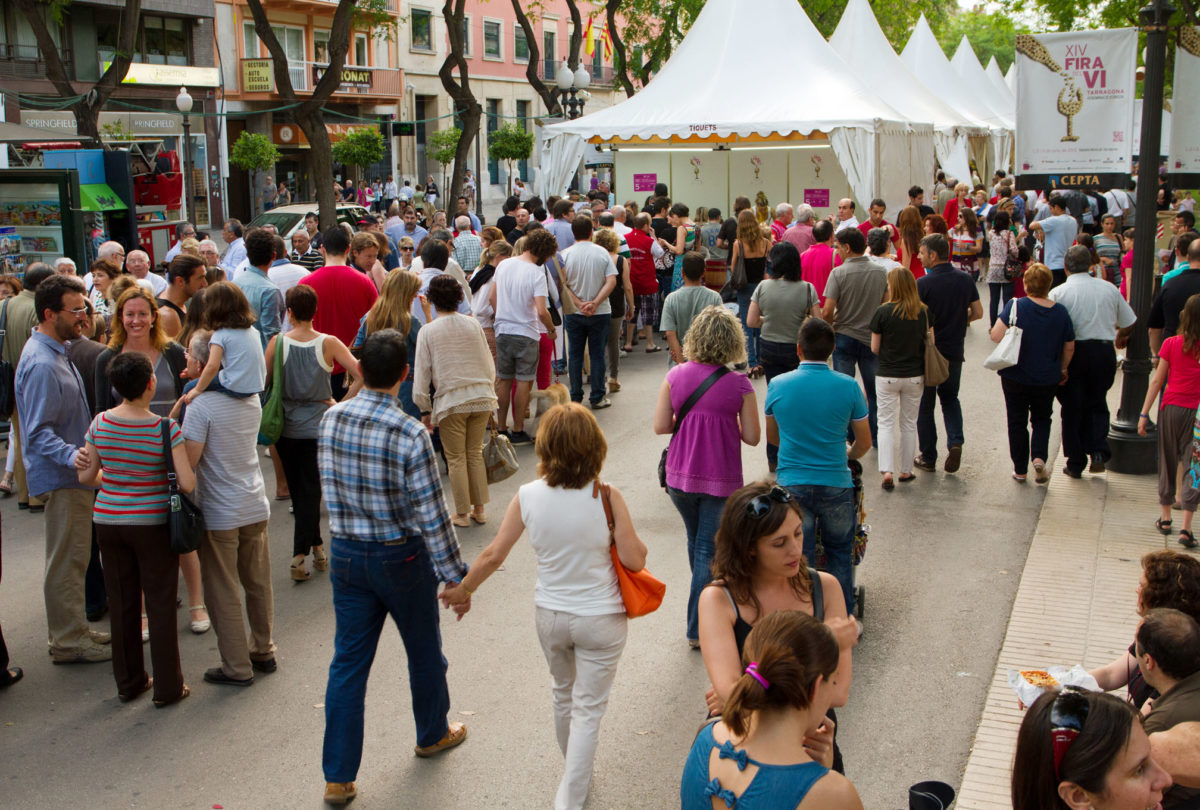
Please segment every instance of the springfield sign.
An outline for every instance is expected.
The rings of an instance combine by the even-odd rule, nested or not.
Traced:
[[[1131,169],[1132,120],[1136,81],[1137,30],[1133,28],[1016,36],[1016,165],[1020,188],[1047,188],[1052,176],[1059,187],[1065,187],[1064,178],[1069,178],[1080,187],[1124,185]]]

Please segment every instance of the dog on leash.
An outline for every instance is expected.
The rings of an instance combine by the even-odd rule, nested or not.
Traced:
[[[570,401],[569,391],[563,383],[555,382],[546,388],[538,390],[531,390],[530,397],[531,416],[537,416],[543,414],[555,405],[565,404]]]

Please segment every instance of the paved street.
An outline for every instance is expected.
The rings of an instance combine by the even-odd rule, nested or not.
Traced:
[[[3,501],[5,577],[0,589],[0,613],[14,664],[25,668],[26,680],[0,696],[0,794],[6,807],[213,808],[318,807],[323,786],[320,761],[326,674],[332,651],[333,614],[327,573],[295,586],[288,577],[292,522],[285,503],[275,503],[271,531],[279,670],[244,690],[205,684],[201,672],[218,663],[214,634],[192,636],[184,609],[178,613],[183,670],[193,695],[179,706],[158,712],[147,699],[120,705],[109,665],[54,667],[45,652],[41,520]],[[981,321],[970,329],[963,395],[967,439],[961,471],[954,476],[918,472],[919,480],[887,494],[878,485],[874,451],[865,460],[871,542],[858,579],[866,588],[866,635],[855,652],[855,683],[838,732],[848,771],[869,809],[906,807],[909,784],[939,778],[958,787],[989,687],[1045,489],[1011,481],[999,381],[980,364],[991,346]],[[436,760],[417,760],[403,649],[392,626],[385,631],[371,680],[358,808],[548,807],[562,770],[551,721],[549,679],[532,623],[533,555],[524,540],[475,597],[473,611],[459,624],[446,612],[443,631],[452,698],[452,718],[468,722],[471,736],[464,746]],[[639,351],[625,361],[613,408],[597,414],[610,442],[605,477],[625,493],[640,534],[650,548],[648,567],[668,584],[667,599],[659,613],[634,621],[603,726],[590,808],[664,808],[678,805],[678,777],[695,731],[703,719],[706,681],[701,657],[684,643],[683,618],[688,577],[681,521],[655,480],[655,464],[665,440],[651,435],[652,408],[665,366],[663,353],[649,357]],[[464,556],[469,562],[490,539],[515,488],[535,475],[533,448],[521,448],[519,475],[492,489],[489,525],[459,530]],[[747,480],[766,474],[764,449],[746,450]]]

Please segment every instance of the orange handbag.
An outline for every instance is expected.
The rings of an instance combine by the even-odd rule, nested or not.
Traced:
[[[632,573],[620,561],[615,544],[615,522],[611,505],[608,485],[595,481],[593,485],[593,497],[599,496],[603,506],[608,525],[610,540],[610,548],[622,598],[628,618],[636,618],[653,612],[659,608],[662,603],[666,588],[665,584],[644,569]]]

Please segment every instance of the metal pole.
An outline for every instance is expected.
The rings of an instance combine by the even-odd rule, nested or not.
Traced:
[[[1137,435],[1137,423],[1148,388],[1148,379],[1152,369],[1147,323],[1154,283],[1157,179],[1160,155],[1167,24],[1175,9],[1168,0],[1154,0],[1139,11],[1139,21],[1145,32],[1145,77],[1143,87],[1143,107],[1136,204],[1139,215],[1135,224],[1134,251],[1130,289],[1130,303],[1137,317],[1126,351],[1126,358],[1122,366],[1123,384],[1117,419],[1110,424],[1109,444],[1113,455],[1107,466],[1118,473],[1149,474],[1157,471],[1157,438],[1152,430],[1146,438]]]
[[[183,143],[184,181],[183,185],[184,203],[181,213],[185,220],[191,221],[190,213],[192,204],[192,198],[190,193],[191,181],[190,134],[190,118],[189,114],[183,114]]]

